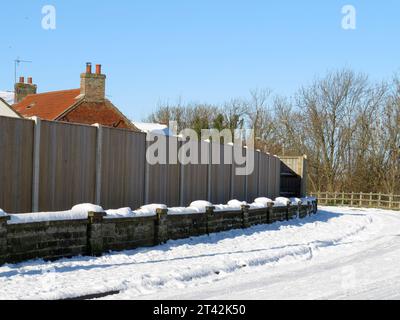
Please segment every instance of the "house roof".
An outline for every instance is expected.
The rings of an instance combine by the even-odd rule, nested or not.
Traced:
[[[20,114],[25,117],[31,117],[36,116],[43,119],[48,120],[55,120],[68,109],[70,108],[81,100],[80,89],[73,89],[71,90],[57,91],[38,94],[30,95],[26,96],[22,101],[18,103],[13,105],[13,108]]]
[[[10,105],[12,105],[14,102],[14,92],[4,91],[0,91],[0,98],[2,99]]]
[[[157,135],[174,136],[174,133],[170,130],[168,126],[166,125],[155,123],[149,123],[135,122],[131,121],[135,126],[137,128],[143,132],[152,134]]]

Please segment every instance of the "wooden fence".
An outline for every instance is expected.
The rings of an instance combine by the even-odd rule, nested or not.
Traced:
[[[361,207],[379,208],[395,210],[400,210],[400,195],[395,195],[379,193],[360,193],[330,192],[317,192],[310,194],[318,198],[319,204],[324,205],[331,205],[335,206],[340,205],[344,206]]]
[[[127,130],[39,120],[31,120],[0,117],[0,207],[7,212],[17,213],[66,210],[79,203],[94,203],[106,208],[130,207],[134,209],[148,203],[162,203],[171,206],[186,206],[195,200],[207,200],[213,203],[225,203],[231,199],[251,201],[260,196],[274,198],[280,195],[280,178],[281,162],[278,157],[243,148],[242,153],[254,152],[255,166],[253,174],[246,176],[235,175],[236,166],[223,163],[216,165],[191,164],[187,165],[173,164],[149,165],[146,160],[146,151],[150,144],[146,140],[146,134]],[[169,138],[169,144],[178,143],[176,138]],[[207,143],[211,155],[215,145]],[[233,149],[230,145],[224,147]]]

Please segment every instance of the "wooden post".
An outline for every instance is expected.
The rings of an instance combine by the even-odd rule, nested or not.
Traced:
[[[345,194],[343,190],[342,192],[342,197],[341,202],[343,206],[344,204],[345,198]]]
[[[354,192],[351,192],[351,202],[350,206],[353,206],[354,194]]]
[[[369,207],[372,207],[373,206],[372,202],[373,198],[373,194],[374,193],[370,192],[369,203]]]
[[[362,207],[363,193],[362,191],[360,194],[360,199],[359,206]]]
[[[392,209],[393,205],[393,194],[390,194],[389,201],[389,208]]]
[[[334,195],[334,204],[336,207],[337,203],[337,193],[335,190]]]
[[[382,194],[380,191],[378,198],[378,207],[381,208],[382,206]]]

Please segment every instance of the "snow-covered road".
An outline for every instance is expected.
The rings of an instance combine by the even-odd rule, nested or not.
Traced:
[[[110,254],[99,258],[80,257],[49,263],[38,261],[0,267],[0,299],[61,299],[114,291],[120,292],[104,299],[400,299],[400,212],[371,209],[361,209],[321,207],[318,214],[307,219],[254,227],[244,230],[238,230],[183,240],[169,242],[162,246]]]

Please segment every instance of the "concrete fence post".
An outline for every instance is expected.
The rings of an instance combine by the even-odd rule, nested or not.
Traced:
[[[32,170],[33,168],[32,177],[32,212],[39,212],[39,197],[40,187],[39,183],[40,179],[40,152],[41,130],[41,119],[37,117],[33,117],[34,123],[35,121],[34,129],[33,152],[33,163]]]
[[[168,241],[168,209],[157,209],[156,213],[155,230],[155,244],[158,245],[165,243]]]
[[[0,265],[4,264],[6,262],[7,258],[7,221],[11,218],[8,216],[0,216]]]
[[[102,154],[103,140],[103,136],[104,130],[102,126],[96,124],[95,127],[97,127],[97,131],[96,152],[96,172],[95,193],[95,202],[97,205],[101,205],[101,190],[102,180],[101,182],[102,176]]]
[[[88,241],[88,255],[93,256],[101,256],[104,250],[103,237],[102,231],[103,229],[103,220],[106,215],[106,212],[88,212],[88,230],[87,235]]]
[[[242,212],[243,228],[245,229],[250,227],[249,218],[249,214],[250,206],[248,205],[243,205],[242,208]]]
[[[212,224],[214,213],[215,207],[213,206],[211,206],[206,208],[206,227],[207,233],[209,236],[211,232],[212,234],[213,228],[213,222]]]

